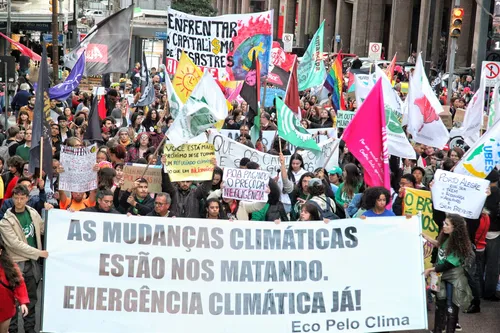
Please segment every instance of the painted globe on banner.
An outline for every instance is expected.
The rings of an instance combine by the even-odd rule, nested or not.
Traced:
[[[270,56],[270,50],[266,49],[266,45],[270,45],[271,41],[271,36],[262,34],[258,34],[248,38],[238,46],[234,53],[234,58],[233,56],[234,63],[233,70],[234,80],[244,80],[252,64],[254,50],[260,61],[265,63]]]

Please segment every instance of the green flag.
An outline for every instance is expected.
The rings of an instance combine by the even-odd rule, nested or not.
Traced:
[[[323,85],[326,77],[326,71],[322,57],[323,53],[324,20],[313,37],[308,47],[299,64],[297,74],[298,74],[299,90],[300,92],[313,87]]]
[[[280,98],[276,98],[276,102],[278,125],[278,135],[287,141],[294,146],[310,150],[321,151],[321,149],[313,138],[311,134],[303,127],[293,113],[284,103]]]

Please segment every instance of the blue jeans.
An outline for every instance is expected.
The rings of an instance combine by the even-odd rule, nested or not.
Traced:
[[[451,283],[445,282],[446,292],[446,296],[447,304],[448,308],[452,307],[453,303],[453,284]]]

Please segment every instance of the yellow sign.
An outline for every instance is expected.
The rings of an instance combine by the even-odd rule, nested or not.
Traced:
[[[186,103],[191,93],[198,82],[202,77],[203,73],[193,62],[186,53],[182,52],[177,68],[174,78],[172,82],[175,91],[184,104]]]
[[[433,238],[436,238],[438,234],[438,227],[433,219],[433,209],[432,205],[431,192],[417,189],[407,188],[404,199],[404,215],[416,215],[420,212],[422,215],[422,232]],[[430,262],[433,246],[427,241],[424,246],[424,254],[425,268],[432,267]]]
[[[212,161],[215,157],[215,152],[213,144],[203,143],[198,144],[184,144],[176,148],[171,144],[166,144],[164,150],[164,154],[166,158],[165,171],[169,174],[171,182],[186,181],[202,181],[211,180],[214,168]]]

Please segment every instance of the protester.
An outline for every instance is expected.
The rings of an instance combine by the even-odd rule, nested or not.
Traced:
[[[363,197],[363,207],[365,211],[361,216],[361,218],[365,217],[382,217],[395,216],[395,214],[390,210],[386,208],[390,203],[391,198],[390,193],[388,190],[382,187],[370,187],[364,192]]]
[[[41,278],[41,271],[37,260],[40,258],[48,258],[48,252],[42,249],[42,243],[41,236],[44,232],[44,223],[39,214],[32,208],[26,205],[29,199],[29,191],[24,185],[17,185],[13,190],[14,207],[8,209],[0,223],[0,234],[2,235],[6,251],[18,265],[24,277],[29,298],[28,313],[24,318],[24,328],[25,332],[35,332],[36,316],[37,290],[38,284]],[[18,332],[17,314],[11,320],[9,331]]]
[[[19,268],[8,253],[1,235],[0,238],[0,309],[0,333],[8,333],[11,319],[16,313],[16,302],[20,305],[20,309],[24,317],[28,314],[28,309],[27,305],[29,302],[28,292],[23,278]]]
[[[424,234],[422,234],[425,239],[439,249],[438,252],[438,261],[436,266],[425,270],[426,278],[432,272],[443,274],[441,280],[443,285],[437,294],[436,310],[435,316],[434,332],[440,332],[444,329],[448,332],[454,332],[458,322],[459,308],[467,308],[472,300],[472,292],[468,284],[463,265],[470,259],[473,254],[467,231],[465,220],[461,216],[454,214],[448,214],[441,232],[437,240],[435,240]],[[446,316],[446,326],[443,325]]]

